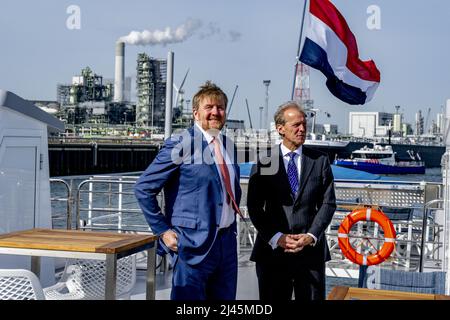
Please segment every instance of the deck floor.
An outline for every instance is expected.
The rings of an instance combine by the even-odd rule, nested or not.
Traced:
[[[249,252],[242,252],[239,254],[238,269],[238,275],[237,300],[259,300],[257,279],[255,269],[255,264],[249,260]],[[169,300],[170,298],[172,274],[172,270],[168,270],[164,273],[157,270],[156,279],[156,300]],[[138,270],[137,275],[136,284],[131,297],[132,300],[145,300],[145,280],[146,274],[145,270]],[[332,288],[337,285],[357,286],[357,279],[330,277],[326,277],[326,295],[328,295]]]

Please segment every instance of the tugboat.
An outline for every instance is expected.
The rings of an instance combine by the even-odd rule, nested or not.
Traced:
[[[334,162],[335,165],[348,168],[359,170],[375,174],[425,174],[425,165],[423,161],[416,160],[418,155],[402,161],[396,161],[395,153],[390,145],[382,146],[374,144],[373,149],[366,146],[358,150],[353,151],[350,159],[336,159]]]

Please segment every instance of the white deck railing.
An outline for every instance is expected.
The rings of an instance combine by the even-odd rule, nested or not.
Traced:
[[[397,233],[396,248],[390,259],[383,263],[386,268],[421,271],[425,268],[439,270],[443,268],[443,228],[444,223],[442,199],[443,187],[441,183],[368,181],[340,180],[335,182],[336,195],[338,200],[338,208],[326,232],[332,258],[328,265],[329,269],[340,269],[357,270],[358,266],[344,258],[337,242],[337,229],[343,218],[350,212],[352,207],[367,205],[381,206],[391,218]],[[55,228],[66,228],[73,226],[78,229],[103,230],[122,232],[151,232],[134,195],[133,187],[138,177],[134,176],[94,176],[87,179],[80,179],[76,189],[72,191],[66,182],[67,196],[60,198],[51,198],[56,202],[62,200],[67,202],[66,223],[55,224]],[[356,224],[351,233],[353,245],[361,251],[378,249],[382,246],[384,239],[382,231],[377,224],[364,222]],[[247,207],[241,206],[246,222],[239,221],[239,250],[251,250],[257,234],[248,216]],[[248,180],[242,179],[241,183],[243,194],[242,204],[246,203],[247,186]],[[161,194],[158,198],[161,208],[165,207],[163,197]],[[62,182],[53,179],[52,184]],[[76,216],[73,222],[72,216]]]

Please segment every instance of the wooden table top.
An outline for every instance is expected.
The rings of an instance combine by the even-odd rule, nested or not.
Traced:
[[[362,288],[358,288],[342,286],[337,286],[333,288],[328,297],[328,300],[450,300],[450,296],[433,294],[428,294],[398,291],[382,290]]]
[[[125,233],[101,232],[95,232],[75,230],[34,229],[32,229],[0,235],[0,247],[27,249],[55,250],[64,251],[73,251],[91,253],[97,253],[116,254],[151,243],[159,237],[152,235],[133,234]]]

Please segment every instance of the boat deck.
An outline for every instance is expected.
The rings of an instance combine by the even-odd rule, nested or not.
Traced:
[[[249,261],[249,252],[239,254],[238,269],[238,283],[236,300],[259,300],[257,279],[256,275],[254,262]],[[168,270],[164,273],[158,270],[156,276],[156,300],[170,300],[172,274],[172,270]],[[137,275],[136,284],[131,295],[131,300],[145,300],[145,270],[138,270]],[[346,278],[326,277],[326,295],[328,296],[334,286],[341,285],[355,287],[357,286],[357,279]]]
[[[336,180],[335,184],[338,207],[332,221],[325,232],[330,250],[332,260],[327,265],[326,289],[328,294],[334,286],[357,286],[359,270],[357,266],[349,262],[343,255],[338,244],[338,228],[344,217],[353,209],[368,206],[379,208],[392,220],[397,233],[396,249],[389,260],[383,263],[383,267],[390,269],[397,269],[416,272],[421,270],[428,271],[441,271],[444,263],[443,240],[444,223],[443,196],[443,184],[428,182],[361,180]],[[141,233],[149,233],[149,228],[137,203],[132,189],[137,176],[98,176],[79,182],[76,192],[71,190],[68,183],[63,184],[67,192],[66,196],[62,188],[61,195],[66,201],[58,201],[61,221],[57,220],[61,227],[98,231],[111,231]],[[248,217],[247,207],[240,206],[246,221],[245,225],[239,220],[239,263],[237,300],[258,300],[258,287],[254,263],[249,261],[249,253],[254,243],[257,232]],[[383,231],[373,222],[358,224],[352,231],[353,246],[363,253],[368,254],[380,249],[384,241]],[[170,297],[172,274],[170,270],[163,272],[158,269],[156,276],[156,298],[164,300]],[[144,299],[145,271],[140,270],[132,299]],[[243,194],[242,204],[246,203],[248,179],[241,179]],[[77,204],[73,211],[66,209],[71,207],[68,199],[74,198],[72,194],[76,194],[75,203]],[[163,196],[159,195],[160,206],[164,207]],[[52,201],[57,202],[57,196]]]

